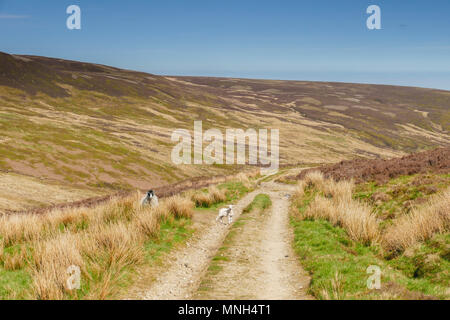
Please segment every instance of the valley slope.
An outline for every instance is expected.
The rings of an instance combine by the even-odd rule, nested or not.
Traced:
[[[34,56],[22,56],[0,53],[0,211],[8,209],[19,210],[110,193],[116,190],[152,188],[194,177],[234,173],[243,167],[216,165],[175,166],[169,158],[174,144],[170,134],[177,128],[193,130],[194,120],[203,120],[203,129],[216,128],[223,130],[227,128],[271,128],[280,130],[280,161],[282,165],[297,163],[328,163],[356,157],[386,158],[442,146],[449,146],[450,114],[450,91],[404,87],[339,83],[161,76],[115,68],[101,65]]]

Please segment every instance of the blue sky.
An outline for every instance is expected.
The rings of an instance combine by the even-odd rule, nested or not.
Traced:
[[[158,74],[220,76],[255,78],[286,79],[380,83],[420,86],[450,90],[450,1],[446,0],[370,0],[329,0],[287,1],[243,0],[239,1],[195,0],[173,1],[131,0],[127,1],[105,0],[68,1],[64,0],[0,0],[0,51],[11,53],[40,55],[99,63]],[[72,4],[80,5],[82,12],[82,30],[68,30],[66,26],[66,8]],[[368,30],[366,26],[366,8],[372,4],[380,5],[382,15],[382,30]]]

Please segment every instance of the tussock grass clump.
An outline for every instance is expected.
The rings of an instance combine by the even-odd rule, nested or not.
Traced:
[[[306,182],[303,180],[299,180],[301,181],[298,181],[297,185],[293,193],[293,199],[297,200],[301,200],[304,197],[305,193]]]
[[[107,209],[101,208],[86,209],[56,210],[40,215],[22,215],[2,216],[0,219],[0,234],[3,239],[5,247],[27,242],[31,242],[53,237],[62,231],[69,232],[81,228],[101,212],[107,212]]]
[[[72,265],[78,266],[80,269],[84,267],[84,263],[79,249],[77,246],[76,236],[69,234],[65,234],[47,241],[37,242],[34,246],[33,260],[31,267],[33,279],[33,292],[36,298],[45,300],[56,299],[63,299],[67,288],[67,281],[68,277],[67,270]]]
[[[351,239],[367,244],[378,242],[380,234],[378,221],[375,214],[373,213],[371,208],[367,205],[357,201],[352,200],[350,201],[341,201],[337,208],[337,213],[338,225],[341,225],[348,233]]]
[[[385,250],[390,253],[401,252],[413,246],[418,242],[422,242],[431,238],[434,234],[448,232],[450,228],[450,188],[428,200],[426,204],[418,208],[413,208],[411,213],[403,215],[393,221],[392,225],[382,234],[380,230],[380,224],[372,207],[366,203],[355,200],[351,197],[355,188],[353,181],[342,181],[336,182],[331,179],[324,179],[320,172],[313,171],[307,174],[304,180],[299,182],[298,188],[294,194],[293,200],[298,204],[303,198],[307,189],[319,192],[306,209],[301,212],[301,217],[309,219],[324,219],[329,221],[334,225],[344,227],[351,239],[365,243],[380,242]]]
[[[317,171],[312,171],[307,174],[304,179],[305,182],[307,186],[313,186],[321,190],[323,189],[325,180],[322,172],[315,170]]]
[[[5,253],[3,257],[4,269],[7,270],[11,271],[18,270],[24,268],[27,262],[28,258],[28,254],[25,248],[24,247],[20,248],[20,249],[8,254]]]
[[[317,196],[310,204],[308,208],[302,214],[302,218],[314,220],[312,219],[324,219],[329,221],[334,224],[336,224],[338,220],[337,217],[337,210],[333,206],[332,201],[321,196]]]
[[[196,207],[209,207],[213,204],[212,201],[212,200],[209,194],[203,192],[193,193],[191,200],[195,203]]]
[[[226,191],[224,190],[220,190],[215,186],[213,186],[208,189],[208,192],[210,196],[213,203],[218,203],[223,202],[227,200]]]
[[[190,200],[186,198],[177,195],[167,199],[164,203],[164,206],[168,209],[164,211],[167,212],[171,213],[174,217],[179,218],[192,218],[192,217],[194,213],[194,203]]]
[[[241,172],[227,178],[213,179],[212,181],[219,183],[219,188],[215,185],[210,186],[206,189],[200,190],[187,190],[184,194],[194,202],[196,207],[210,208],[211,206],[228,201],[240,196],[244,189],[244,194],[255,187],[255,181],[251,180],[260,176],[259,170],[253,170],[245,173]]]
[[[299,184],[294,196],[294,201],[300,202],[305,192],[305,187],[314,188],[325,195],[318,195],[313,199],[308,208],[301,213],[303,218],[312,219],[324,219],[329,221],[334,225],[343,227],[352,239],[358,241],[368,244],[378,241],[379,237],[379,228],[376,216],[368,205],[352,199],[352,192],[355,184],[351,181],[344,181],[336,182],[330,179],[324,179],[320,172],[314,171],[307,175],[304,182]]]
[[[152,237],[157,235],[159,231],[159,222],[158,215],[151,211],[148,211],[143,214],[139,215],[137,215],[133,222],[134,224],[134,228],[132,229],[136,229],[141,233],[147,237]]]
[[[424,206],[417,208],[413,208],[412,212],[408,215],[401,216],[400,218],[396,219],[393,225],[387,229],[382,242],[384,248],[390,252],[401,252],[415,245],[417,242],[424,241],[430,238],[436,233],[442,233],[450,231],[450,188],[447,188],[444,192],[431,198]]]
[[[302,203],[303,202],[306,195],[305,194],[306,182],[303,180],[299,180],[297,183],[295,188],[292,194],[291,200],[290,213],[294,216],[298,216],[299,212],[299,208],[301,207]]]
[[[102,232],[90,234],[88,239],[85,239],[92,248],[91,238],[94,242],[96,252],[88,252],[89,255],[95,258],[91,260],[94,267],[97,265],[98,269],[118,271],[127,267],[132,267],[140,265],[144,261],[145,253],[142,246],[146,239],[145,234],[141,231],[133,229],[133,224],[126,224],[121,222],[107,226]]]
[[[124,246],[128,246],[132,244],[141,242],[143,233],[136,232],[140,230],[135,230],[132,225],[125,224],[123,221],[116,223],[104,226],[96,226],[87,233],[93,240],[98,249],[103,249],[109,252],[112,252]]]
[[[36,216],[30,216],[26,218],[22,216],[2,216],[0,219],[0,235],[2,236],[5,246],[8,247],[14,244],[21,242],[29,241],[33,241],[37,239],[43,228],[44,222]]]
[[[217,188],[216,186],[212,186],[208,188],[206,192],[201,191],[199,192],[194,193],[191,198],[197,207],[205,207],[207,208],[213,205],[219,203],[224,202],[228,199],[227,198],[226,190]]]
[[[352,198],[353,191],[355,188],[354,182],[351,180],[344,180],[337,182],[331,179],[327,179],[323,186],[323,191],[324,195],[328,198],[332,198],[335,203],[346,202],[350,202]]]
[[[378,240],[379,234],[378,223],[376,217],[372,212],[370,207],[362,203],[355,201],[341,201],[337,203],[334,201],[318,195],[311,203],[309,207],[302,214],[304,218],[313,219],[324,219],[329,221],[334,225],[343,227],[352,239],[358,241],[369,244]]]
[[[236,178],[237,178],[237,182],[238,181],[245,187],[249,189],[252,188],[252,183],[250,180],[250,178],[252,178],[256,177],[255,173],[239,173]]]

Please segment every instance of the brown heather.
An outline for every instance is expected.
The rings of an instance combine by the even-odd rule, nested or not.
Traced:
[[[399,176],[430,172],[439,173],[447,173],[450,169],[450,147],[447,145],[446,147],[428,151],[413,154],[399,158],[398,157],[387,160],[383,159],[358,159],[342,161],[338,163],[324,165],[318,168],[304,170],[296,176],[296,179],[307,179],[308,174],[318,171],[322,173],[324,177],[340,181],[353,179],[358,183],[366,181],[375,181],[381,184],[385,183],[391,179]],[[448,136],[446,139],[448,144]]]

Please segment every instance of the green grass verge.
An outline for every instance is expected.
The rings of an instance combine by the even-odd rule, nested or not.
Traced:
[[[294,213],[291,217],[291,224],[294,230],[295,237],[293,246],[303,266],[310,274],[312,279],[309,292],[319,299],[428,299],[432,298],[443,299],[448,299],[449,273],[449,235],[437,235],[431,240],[424,243],[412,253],[389,260],[384,259],[379,247],[374,245],[368,246],[351,240],[344,229],[334,226],[326,220],[302,220]],[[380,267],[382,273],[380,290],[368,290],[367,281],[370,276],[367,272],[367,268],[372,265]],[[304,212],[317,193],[313,190],[307,190],[304,198],[297,208],[299,212]]]

